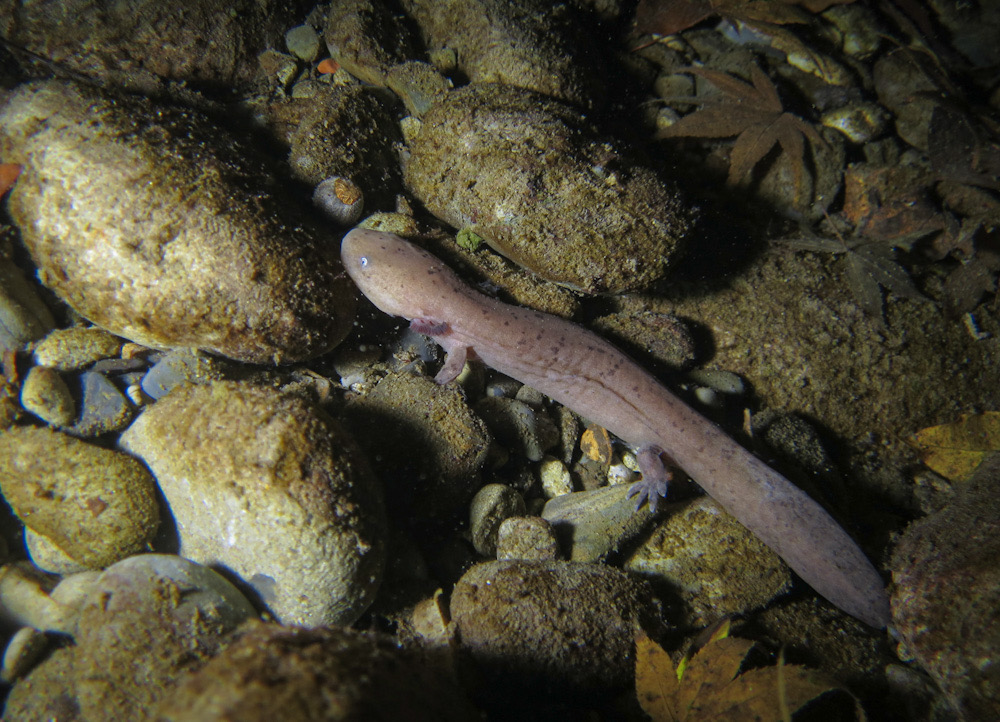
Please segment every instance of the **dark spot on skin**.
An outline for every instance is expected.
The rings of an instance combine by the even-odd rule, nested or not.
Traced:
[[[543,335],[540,331],[536,336],[535,339],[536,341],[540,341],[542,339]]]

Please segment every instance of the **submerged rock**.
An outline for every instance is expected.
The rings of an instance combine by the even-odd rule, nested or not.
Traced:
[[[205,722],[239,719],[248,722],[267,722],[278,719],[301,720],[364,720],[368,722],[393,722],[401,720],[454,722],[481,718],[468,702],[444,665],[417,651],[401,649],[394,640],[345,628],[334,627],[310,630],[259,623],[246,625],[227,649],[179,686],[160,706],[155,719],[180,722],[195,719]]]
[[[208,566],[221,566],[240,578],[280,621],[310,626],[353,623],[369,605],[381,581],[384,550],[385,523],[379,489],[354,441],[332,418],[301,398],[270,389],[232,382],[217,382],[210,385],[180,387],[145,411],[121,437],[121,445],[144,460],[156,477],[177,526],[181,555]]]
[[[126,454],[97,447],[64,434],[39,428],[14,428],[0,435],[0,491],[35,539],[28,538],[33,557],[41,550],[45,559],[35,559],[36,564],[46,569],[46,558],[60,565],[73,563],[77,568],[101,568],[143,550],[160,524],[154,481],[141,463]]]
[[[675,189],[608,140],[602,138],[578,111],[537,93],[498,84],[480,84],[454,91],[428,111],[411,146],[411,154],[404,172],[409,189],[436,215],[458,229],[470,229],[496,250],[545,279],[586,293],[621,292],[646,288],[663,279],[677,258],[694,216]]]
[[[604,93],[602,69],[592,60],[593,53],[580,53],[581,48],[592,47],[577,20],[580,12],[567,3],[554,3],[542,0],[404,0],[402,5],[417,23],[431,52],[450,49],[456,54],[459,69],[474,83],[497,82],[532,90],[584,107],[599,105]]]
[[[0,108],[0,156],[24,167],[7,205],[39,270],[39,278],[84,317],[118,335],[154,347],[195,347],[251,363],[299,361],[330,350],[347,334],[354,314],[355,291],[341,270],[335,243],[310,223],[306,204],[278,186],[263,157],[195,112],[156,105],[143,100],[110,96],[70,82],[50,81],[20,85]]]
[[[1000,505],[996,492],[1000,471],[1000,457],[995,455],[978,469],[974,476],[960,486],[952,503],[937,513],[911,524],[899,540],[891,562],[895,586],[892,598],[893,621],[909,653],[931,674],[954,707],[967,720],[1000,718],[1000,667],[995,660],[1000,641],[1000,618],[996,615],[1000,600],[1000,568],[996,563],[1000,550]]]

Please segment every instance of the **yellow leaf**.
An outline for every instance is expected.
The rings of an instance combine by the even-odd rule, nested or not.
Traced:
[[[640,632],[636,638],[636,694],[641,707],[655,722],[673,722],[678,719],[673,713],[673,704],[678,684],[669,655],[646,635]]]
[[[816,671],[805,667],[785,664],[782,655],[777,666],[755,669],[739,673],[754,643],[748,640],[729,637],[712,640],[695,653],[679,682],[671,667],[668,654],[644,635],[636,640],[636,686],[638,698],[643,709],[656,722],[701,722],[705,720],[780,722],[815,698],[842,688]],[[863,722],[864,714],[858,702],[854,700],[855,717]]]
[[[953,481],[963,481],[969,478],[988,453],[1000,450],[1000,412],[986,412],[981,414],[962,415],[956,422],[926,428],[914,433],[912,440],[921,453],[921,460],[934,471]]]

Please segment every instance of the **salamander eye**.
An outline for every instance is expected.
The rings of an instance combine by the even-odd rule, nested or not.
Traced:
[[[359,265],[363,268],[367,267],[369,265],[369,261],[368,257],[362,255],[359,259]]]

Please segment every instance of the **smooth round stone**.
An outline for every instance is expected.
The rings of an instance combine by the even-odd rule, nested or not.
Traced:
[[[38,278],[84,318],[128,340],[158,348],[196,348],[252,363],[291,362],[310,358],[332,349],[351,330],[357,293],[343,273],[334,239],[316,221],[305,201],[275,179],[275,168],[267,156],[197,112],[129,96],[108,95],[94,87],[52,80],[27,83],[9,92],[0,108],[0,155],[24,168],[7,199],[8,210],[38,268]]]
[[[207,386],[182,386],[146,410],[121,437],[121,446],[142,459],[154,473],[176,523],[181,555],[206,565],[225,568],[251,588],[279,621],[301,625],[350,624],[367,608],[377,590],[382,573],[385,526],[380,491],[353,439],[329,416],[304,399],[272,389],[233,382],[216,382]]]
[[[503,521],[511,517],[523,515],[525,511],[524,499],[512,488],[503,484],[488,484],[477,492],[472,501],[470,509],[470,529],[474,547],[479,554],[491,557],[496,555],[498,530]]]
[[[76,405],[68,386],[56,370],[42,366],[35,366],[28,372],[21,390],[21,404],[25,409],[52,426],[66,426],[72,423],[76,416]]]
[[[35,346],[33,354],[35,362],[39,365],[53,368],[62,371],[76,370],[90,365],[101,359],[117,357],[120,352],[123,344],[122,340],[104,330],[94,327],[88,328],[79,326],[55,330],[50,333]]]
[[[647,289],[662,280],[679,258],[683,243],[691,228],[694,210],[685,204],[676,188],[619,143],[602,136],[580,112],[551,98],[519,88],[488,82],[472,84],[451,93],[430,108],[410,145],[411,152],[404,170],[406,185],[431,213],[458,229],[470,229],[501,254],[544,279],[586,293],[617,293]]]
[[[0,434],[0,491],[17,516],[31,532],[45,539],[81,568],[101,568],[143,550],[155,534],[159,524],[159,513],[154,482],[148,471],[139,461],[121,452],[97,447],[67,435],[46,429],[19,427]]]

